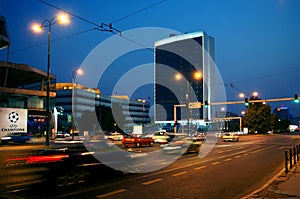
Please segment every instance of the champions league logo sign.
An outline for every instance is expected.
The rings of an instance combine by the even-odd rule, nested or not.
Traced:
[[[27,109],[11,108],[0,108],[0,129],[2,133],[8,133],[23,132],[27,132]]]

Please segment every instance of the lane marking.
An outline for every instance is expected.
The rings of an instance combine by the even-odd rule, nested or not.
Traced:
[[[115,191],[109,192],[95,197],[99,198],[103,198],[114,195],[124,192],[128,191],[125,189],[120,189]]]
[[[242,154],[245,156],[250,155],[247,153]]]
[[[150,181],[144,182],[141,184],[145,185],[148,185],[162,181],[164,179],[159,178],[157,179],[152,180]]]
[[[218,161],[216,162],[211,163],[211,165],[216,165],[222,163]]]
[[[172,174],[173,177],[175,177],[186,174],[187,173],[189,172],[186,171],[182,171],[184,172],[175,173],[177,174]]]
[[[231,159],[233,158],[228,158],[224,160],[225,162],[233,160]]]
[[[194,168],[194,170],[200,170],[206,168],[208,166],[202,166]]]
[[[268,146],[270,147],[261,148],[255,151],[249,152],[252,153],[256,153],[267,149],[275,147],[276,146]]]
[[[240,158],[243,156],[240,155],[238,155],[233,158],[237,158],[235,159]]]
[[[83,192],[82,190],[78,191],[74,190],[73,192],[69,192],[69,193],[58,196],[58,198],[69,197],[78,194],[105,188],[117,185],[123,183],[127,183],[133,180],[138,180],[143,179],[146,177],[150,177],[158,175],[175,171],[188,168],[192,166],[200,165],[201,164],[212,161],[212,160],[223,159],[227,157],[239,154],[248,153],[254,153],[250,151],[252,150],[258,150],[256,149],[260,147],[259,146],[257,147],[250,145],[250,147],[246,147],[247,151],[245,150],[232,153],[233,154],[222,155],[218,157],[210,157],[202,161],[188,164],[182,165],[184,166],[179,166],[175,168],[171,168],[169,169],[163,170],[149,174],[146,174],[142,176],[134,178],[125,178],[124,180],[120,180],[120,181],[107,184],[93,187],[85,189]],[[276,145],[272,145],[274,146],[265,147],[262,149],[260,150],[265,150],[271,148],[276,147]],[[175,156],[174,159],[176,159]]]

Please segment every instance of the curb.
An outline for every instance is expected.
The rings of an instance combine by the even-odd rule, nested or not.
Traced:
[[[296,169],[297,169],[298,163],[296,163],[290,171],[286,174],[285,172],[285,168],[284,168],[277,174],[272,178],[265,184],[260,188],[241,198],[241,199],[266,198],[270,198],[259,194],[265,190],[268,191],[274,192],[276,194],[281,194],[287,196],[289,196],[282,192],[277,192],[277,190],[273,190],[269,189],[269,190],[267,189],[273,184],[275,185],[276,183],[281,182],[281,183],[286,181],[294,174]]]
[[[285,173],[285,169],[284,167],[281,171],[268,181],[268,182],[258,189],[243,197],[240,199],[244,199],[257,198],[257,196],[256,195],[260,192],[265,189],[272,184],[275,180],[279,178],[279,176],[280,176]]]

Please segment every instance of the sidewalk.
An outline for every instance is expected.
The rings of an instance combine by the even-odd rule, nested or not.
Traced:
[[[300,199],[300,170],[299,166],[299,162],[295,165],[294,165],[292,169],[286,174],[284,169],[264,186],[262,188],[255,191],[249,195],[242,198],[245,199],[251,199],[255,198],[262,199],[275,199],[279,198],[286,199],[284,198]]]

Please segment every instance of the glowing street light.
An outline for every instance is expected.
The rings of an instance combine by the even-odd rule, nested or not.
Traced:
[[[49,146],[50,125],[50,44],[51,30],[51,26],[57,23],[62,25],[66,25],[70,23],[70,21],[68,15],[64,13],[60,13],[49,20],[49,19],[44,20],[41,25],[36,23],[32,25],[32,31],[36,33],[41,33],[43,29],[43,28],[48,27],[48,47],[47,56],[48,54],[47,61],[47,88],[46,94],[47,92],[46,103],[46,146]]]
[[[254,97],[258,97],[258,92],[256,91],[252,93],[253,98]]]
[[[197,71],[193,74],[195,75],[193,75],[195,80],[199,80],[202,79],[202,73],[199,71]]]
[[[245,96],[245,94],[244,93],[240,93],[239,96],[239,98],[244,98]]]
[[[179,81],[179,79],[180,81],[183,77],[181,73],[177,73],[175,76],[175,80]]]
[[[191,77],[195,80],[199,80],[203,78],[203,74],[199,71],[195,71],[192,75]],[[189,100],[189,82],[190,81],[186,80],[186,92],[185,97],[186,95],[186,101],[187,105],[186,105],[188,108]],[[174,77],[176,81],[181,81],[183,79],[183,75],[180,73],[176,73]],[[190,116],[191,112],[190,112],[189,111],[189,115],[187,119],[187,131],[189,134]],[[176,118],[176,111],[174,111],[174,118]],[[176,126],[174,126],[174,133],[176,133]],[[190,110],[191,111],[191,108]]]

